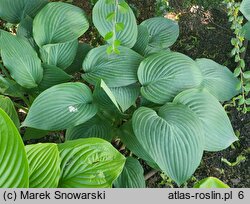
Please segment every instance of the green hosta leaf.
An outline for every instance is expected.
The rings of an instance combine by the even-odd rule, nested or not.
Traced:
[[[34,38],[37,44],[41,47],[44,45],[48,44],[65,43],[76,39],[86,32],[89,27],[89,24],[82,9],[72,5],[66,3],[58,2],[51,2],[46,5],[39,13],[35,18],[33,24],[33,32]]]
[[[44,74],[43,78],[40,84],[39,85],[39,89],[43,91],[55,85],[67,82],[71,80],[73,78],[65,72],[59,68],[58,67],[45,64],[43,64]]]
[[[243,0],[240,7],[240,10],[243,14],[248,20],[249,22],[250,20],[250,1],[248,0]]]
[[[120,131],[119,137],[120,137],[122,141],[129,150],[134,154],[140,158],[146,161],[149,165],[155,169],[159,169],[159,168],[155,162],[149,154],[144,148],[138,140],[134,133],[132,126],[132,122],[131,120],[127,122],[119,129]]]
[[[136,19],[132,10],[128,5],[124,2],[128,7],[128,11],[125,13],[120,12],[120,9],[116,14],[116,22],[125,24],[124,25],[124,30],[116,33],[116,39],[120,40],[121,41],[121,45],[131,48],[135,44],[137,37],[137,32],[138,34]],[[108,15],[115,11],[115,4],[106,4],[105,0],[99,0],[95,5],[93,9],[93,22],[95,26],[103,37],[109,32],[113,30],[113,22],[106,19]],[[122,0],[118,0],[120,3],[124,1]],[[108,40],[109,43],[111,43],[111,40]]]
[[[164,18],[165,17],[156,17],[145,20],[141,24],[141,25],[146,27],[149,33],[149,42],[148,46],[151,48],[157,48],[164,49],[168,48],[175,43],[179,35],[179,28],[178,23],[172,20]]]
[[[140,63],[144,58],[132,50],[128,48],[120,46],[119,49],[120,53],[119,55],[115,54],[110,55],[106,53],[107,46],[100,46],[100,47],[92,49],[88,54],[85,59],[83,63],[83,68],[86,74],[83,74],[83,78],[88,82],[92,84],[98,83],[100,79],[104,80],[108,87],[112,88],[113,87],[117,87],[126,86],[134,83],[138,81],[136,73]]]
[[[16,97],[24,96],[23,95],[22,87],[13,80],[6,78],[5,78],[0,75],[0,93],[6,95]]]
[[[39,143],[41,144],[29,145],[25,147],[28,159],[29,165],[29,187],[32,188],[56,188],[58,185],[60,174],[60,160],[58,148],[56,144],[51,143],[45,144],[43,144]]]
[[[195,184],[194,187],[195,188],[231,188],[228,185],[224,183],[220,180],[216,178],[212,177],[208,177],[208,178],[203,179]]]
[[[71,141],[67,141],[66,143],[58,145],[59,146],[60,154],[62,160],[61,165],[61,176],[59,184],[59,187],[64,188],[105,188],[110,187],[115,179],[119,176],[122,171],[125,161],[125,157],[116,150],[111,144],[104,140],[97,138],[89,138],[87,139],[82,139]]]
[[[204,133],[202,125],[198,117],[187,107],[181,104],[174,104],[168,103],[159,109],[158,113],[151,109],[143,107],[138,109],[133,116],[133,127],[136,137],[143,147],[159,166],[163,172],[164,172],[179,185],[185,182],[194,172],[200,163],[204,147]]]
[[[21,20],[27,16],[34,17],[42,7],[44,7],[48,2],[48,0],[0,0],[0,18],[8,22],[15,24],[19,23]]]
[[[13,103],[9,97],[4,96],[0,95],[0,108],[6,112],[7,114],[11,119],[17,128],[18,130],[20,126],[19,118]]]
[[[227,101],[238,94],[240,92],[236,90],[236,87],[239,81],[228,68],[217,63],[212,60],[203,58],[204,59],[197,59],[196,61],[201,71],[203,76],[203,80],[200,87],[204,87],[213,95],[220,101]]]
[[[110,122],[106,120],[101,119],[100,117],[96,115],[95,117],[84,123],[75,127],[70,127],[72,128],[67,129],[65,139],[68,140],[73,140],[83,138],[91,138],[93,137],[105,139],[105,140],[110,141],[112,140],[112,126]]]
[[[245,38],[248,40],[250,40],[250,21],[246,23],[243,27],[243,28],[245,31]]]
[[[80,71],[82,68],[82,64],[85,58],[88,53],[92,48],[90,45],[83,43],[79,43],[78,46],[77,52],[75,58],[73,62],[69,67],[65,69],[66,72],[72,74],[70,73],[74,73]]]
[[[126,160],[126,162],[123,170],[121,174],[118,178],[114,183],[115,188],[145,188],[146,186],[144,178],[144,171],[141,165],[138,160],[132,157],[128,157]]]
[[[49,132],[45,130],[41,130],[32,128],[26,128],[24,136],[23,135],[23,140],[39,139],[47,135],[48,133]]]
[[[179,103],[188,106],[199,118],[202,122],[205,134],[205,146],[204,150],[211,151],[220,151],[228,147],[234,142],[238,140],[234,133],[232,126],[228,117],[224,109],[215,97],[205,90],[191,89],[193,90],[187,90],[181,93],[174,99],[174,103]]]
[[[133,50],[134,50],[140,54],[144,56],[145,55],[145,51],[149,43],[150,36],[149,38],[149,32],[146,26],[140,25],[138,27],[138,35],[136,43],[133,48]]]
[[[163,104],[169,101],[172,101],[175,96],[182,91],[186,89],[192,88],[198,86],[201,82],[202,78],[201,73],[195,62],[190,58],[180,53],[174,52],[161,52],[161,53],[153,55],[145,59],[140,65],[138,72],[138,76],[139,80],[142,85],[141,92],[144,97],[149,100],[155,103],[159,104]]]
[[[0,188],[27,188],[29,184],[28,173],[28,162],[25,151],[23,142],[19,133],[17,129],[14,124],[5,112],[0,108],[0,165],[0,173],[1,177],[0,182]]]
[[[22,86],[26,88],[34,88],[39,84],[42,79],[43,75],[43,71],[40,60],[37,55],[35,51],[27,41],[22,38],[13,35],[7,32],[0,30],[0,42],[1,56],[3,60],[4,65],[6,66],[10,73],[13,78]]]
[[[61,130],[66,129],[73,126],[76,126],[85,122],[90,119],[96,114],[97,110],[96,105],[92,104],[92,100],[93,100],[91,91],[85,84],[78,82],[71,82],[67,83],[61,84],[51,87],[43,92],[37,97],[33,103],[25,120],[22,126],[25,126],[43,130]]]
[[[47,64],[56,66],[64,70],[72,64],[75,58],[77,52],[78,46],[78,40],[75,40],[64,43],[52,44],[50,44],[45,45],[40,49],[41,57],[42,61]]]
[[[121,108],[122,111],[124,112],[128,109],[133,105],[135,105],[137,99],[140,93],[140,86],[137,84],[133,84],[128,86],[122,87],[110,88],[111,91],[115,98],[115,99]]]

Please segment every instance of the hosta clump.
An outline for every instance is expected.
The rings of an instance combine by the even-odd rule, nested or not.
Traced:
[[[27,127],[24,138],[37,138],[45,136],[48,132],[66,130],[65,136],[66,142],[62,144],[37,144],[26,147],[26,161],[30,166],[28,175],[30,187],[110,187],[113,183],[115,187],[145,187],[142,168],[136,158],[144,159],[151,167],[164,172],[179,185],[188,180],[200,163],[204,151],[221,151],[237,140],[227,115],[220,103],[229,100],[239,93],[235,89],[238,82],[229,69],[209,59],[200,59],[194,60],[183,54],[170,51],[179,34],[178,23],[162,17],[148,19],[137,26],[135,17],[128,4],[122,0],[99,0],[93,10],[93,22],[99,32],[108,43],[92,49],[88,45],[78,42],[78,38],[88,29],[89,24],[82,10],[67,3],[48,3],[34,16],[25,11],[25,15],[20,16],[12,23],[19,23],[16,36],[1,30],[0,47],[6,75],[0,78],[1,94],[21,98],[27,106],[27,116],[21,127]],[[113,140],[119,140],[131,154],[125,162],[123,156],[109,144]],[[72,82],[73,74],[80,71],[83,79],[78,82]],[[5,21],[9,10],[0,11],[0,15]],[[54,180],[49,180],[47,174],[53,175]],[[46,157],[42,156],[45,151],[50,153]],[[0,1],[0,5],[10,3]],[[27,186],[27,182],[22,184]]]

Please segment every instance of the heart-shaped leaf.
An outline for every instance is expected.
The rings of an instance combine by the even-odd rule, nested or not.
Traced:
[[[13,103],[9,97],[4,96],[0,95],[0,108],[4,110],[11,119],[15,125],[18,130],[20,126],[20,123],[19,118]]]
[[[112,126],[110,122],[106,120],[101,119],[100,117],[96,115],[96,116],[84,123],[80,125],[67,129],[65,139],[68,140],[74,140],[82,138],[89,138],[93,137],[105,139],[105,140],[110,141],[112,140]]]
[[[36,16],[33,23],[33,35],[36,42],[40,47],[47,44],[65,43],[76,39],[86,32],[89,27],[89,24],[82,9],[79,8],[70,4],[59,2],[51,2],[46,5]]]
[[[61,176],[59,184],[59,187],[64,188],[106,188],[111,187],[114,180],[119,176],[122,171],[125,161],[125,157],[116,150],[111,144],[104,140],[97,138],[89,138],[87,139],[81,139],[72,141],[68,141],[63,144],[58,145],[60,151],[60,155],[62,160],[61,165]]]
[[[121,26],[121,22],[125,28],[120,31],[116,31],[116,39],[120,41],[121,41],[121,45],[131,48],[133,47],[136,42],[138,30],[137,31],[137,26],[136,19],[132,10],[127,4],[124,0],[118,0],[119,3],[122,3],[127,6],[127,11],[125,12],[121,12],[117,9],[115,8],[115,4],[108,4],[107,5],[106,0],[99,0],[95,5],[93,9],[93,22],[95,26],[98,30],[100,34],[105,38],[106,34],[113,30],[114,26],[114,22],[115,23],[120,23]],[[107,16],[113,16],[108,14],[112,14],[113,12],[116,17],[115,18],[115,22],[112,19],[111,21],[107,20]],[[107,41],[110,43],[113,40],[111,39]]]
[[[37,14],[39,10],[45,6],[48,2],[48,0],[0,0],[0,18],[2,18],[4,20],[13,24],[17,24],[18,23],[24,18],[27,16],[33,17]]]
[[[25,120],[22,126],[25,126],[43,130],[61,130],[66,129],[70,127],[76,126],[85,122],[90,119],[96,114],[97,110],[96,106],[92,102],[92,93],[90,89],[85,84],[78,82],[70,82],[68,83],[60,84],[52,87],[48,89],[43,92],[37,97],[33,103]]]
[[[212,60],[203,58],[204,59],[197,59],[196,61],[201,71],[203,76],[203,80],[200,87],[204,87],[213,95],[220,101],[227,101],[241,92],[236,90],[236,87],[239,81],[228,68],[217,63]]]
[[[45,144],[43,144],[39,143],[41,144],[29,145],[25,146],[29,164],[29,187],[32,188],[56,188],[58,185],[60,174],[60,160],[58,148],[56,144],[51,143]]]
[[[139,142],[161,169],[164,172],[179,185],[185,182],[194,172],[200,163],[204,147],[204,133],[202,125],[198,117],[187,107],[181,104],[174,104],[168,103],[159,109],[158,113],[149,108],[141,107],[134,113],[132,121],[135,134]]]
[[[83,74],[83,78],[88,82],[94,85],[98,83],[100,79],[104,80],[108,87],[112,88],[113,87],[117,87],[126,86],[134,83],[138,81],[137,76],[137,72],[140,62],[144,59],[139,54],[128,48],[120,46],[119,49],[120,53],[119,55],[115,54],[109,55],[106,52],[107,46],[101,46],[91,50],[86,57],[83,63],[83,68],[86,74]]]
[[[224,109],[215,97],[205,90],[191,89],[192,90],[187,90],[183,92],[176,96],[173,103],[179,103],[188,106],[199,118],[202,122],[205,134],[205,146],[204,150],[211,151],[220,151],[226,148],[231,145],[234,141],[238,140],[234,133],[232,126],[228,117]]]
[[[114,183],[115,188],[145,188],[146,186],[144,178],[144,171],[141,165],[138,160],[132,157],[128,157],[126,160],[126,162],[122,172],[118,178]]]
[[[142,61],[138,70],[138,76],[139,80],[142,85],[141,92],[144,97],[150,101],[159,104],[163,104],[167,102],[172,101],[175,96],[182,91],[186,89],[192,88],[198,86],[201,82],[202,78],[201,73],[198,67],[194,61],[190,58],[180,53],[174,52],[163,52],[150,56]]]
[[[26,88],[34,88],[39,84],[42,79],[43,75],[43,71],[40,60],[37,54],[30,44],[27,41],[20,37],[15,36],[5,31],[0,30],[0,41],[1,55],[4,64],[9,71],[12,77],[22,86]]]
[[[28,171],[28,162],[25,151],[24,145],[22,141],[21,137],[17,129],[14,124],[5,112],[0,108],[0,165],[0,188],[27,188],[29,184]]]

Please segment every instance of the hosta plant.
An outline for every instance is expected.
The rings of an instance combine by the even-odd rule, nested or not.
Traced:
[[[15,120],[15,125],[19,128],[13,109],[13,104],[2,107],[0,118],[1,123],[0,152],[0,175],[7,179],[9,175],[1,170],[15,168],[15,175],[24,174],[17,183],[1,179],[0,187],[108,187],[112,185],[116,187],[145,187],[142,167],[138,159],[144,160],[151,167],[163,172],[180,185],[189,179],[199,165],[204,151],[221,151],[237,140],[227,115],[220,102],[228,101],[239,93],[235,88],[238,81],[229,69],[209,59],[198,59],[194,60],[183,54],[171,51],[171,47],[177,39],[179,34],[178,23],[162,17],[147,19],[138,26],[134,15],[128,4],[122,0],[98,0],[93,9],[93,22],[102,37],[106,40],[106,44],[93,48],[77,40],[89,29],[89,23],[83,11],[79,8],[66,3],[49,3],[45,0],[25,1],[11,1],[0,0],[0,18],[16,25],[16,32],[12,33],[0,30],[0,46],[3,65],[1,65],[0,90],[6,101],[12,99],[17,107],[27,114],[26,119],[21,122],[21,130],[25,130],[24,139],[36,139],[52,133],[65,131],[65,144],[35,144],[24,147],[17,129],[6,114]],[[111,142],[126,149],[127,160],[112,146]],[[9,144],[15,144],[16,148],[5,150]],[[75,73],[81,73],[81,79],[76,80]]]

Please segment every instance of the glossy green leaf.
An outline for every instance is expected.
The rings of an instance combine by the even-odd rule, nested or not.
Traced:
[[[144,56],[145,55],[145,51],[149,43],[150,35],[149,37],[149,32],[146,26],[140,25],[138,27],[138,35],[137,40],[133,48],[133,50],[134,50],[140,54]]]
[[[72,64],[75,58],[77,52],[78,46],[78,40],[75,40],[64,43],[52,44],[50,44],[45,45],[40,49],[41,57],[42,61],[47,64],[56,66],[64,70]]]
[[[22,141],[21,137],[17,129],[14,124],[6,113],[0,108],[0,165],[0,173],[1,177],[0,182],[0,188],[27,188],[29,184],[28,171],[28,162],[25,151],[24,145]]]
[[[152,49],[153,48],[157,48],[164,49],[168,48],[175,43],[179,35],[179,28],[178,23],[172,20],[164,18],[165,17],[155,17],[146,20],[141,23],[141,25],[146,27],[149,33],[149,42],[148,47]]]
[[[151,56],[142,61],[138,70],[138,76],[139,80],[142,85],[141,92],[144,97],[150,101],[159,104],[164,104],[167,102],[172,101],[175,96],[182,91],[191,88],[198,86],[201,82],[202,78],[201,73],[198,67],[194,61],[190,58],[180,53],[174,52],[162,52]]]
[[[128,48],[120,46],[119,49],[120,53],[119,55],[115,54],[108,55],[106,52],[107,46],[101,46],[91,50],[86,57],[83,63],[83,68],[86,74],[83,74],[83,78],[88,82],[95,85],[100,79],[104,80],[108,87],[112,88],[113,87],[117,87],[126,86],[134,83],[138,81],[137,76],[137,70],[141,61],[143,60],[143,57],[139,55],[139,54]]]
[[[220,151],[230,146],[234,142],[238,140],[234,133],[232,126],[228,117],[224,109],[215,97],[205,90],[191,89],[192,90],[187,90],[181,93],[174,98],[174,103],[182,104],[187,106],[198,116],[202,123],[204,129],[205,135],[205,146],[204,150],[211,151]]]
[[[203,76],[203,80],[200,87],[204,87],[213,95],[220,101],[227,101],[238,94],[240,91],[236,91],[236,87],[239,81],[228,68],[217,63],[212,60],[203,58],[204,59],[197,59],[196,61],[201,71]]]
[[[43,130],[61,130],[66,129],[73,126],[76,126],[85,122],[90,119],[96,114],[97,110],[96,106],[92,103],[92,99],[93,101],[91,90],[85,84],[78,82],[71,82],[67,83],[61,84],[51,87],[43,92],[37,97],[33,103],[25,120],[22,126],[25,126]]]
[[[32,128],[26,128],[23,138],[24,141],[34,139],[39,139],[47,135],[48,133],[49,132],[45,130],[41,130]]]
[[[119,106],[123,112],[124,112],[131,107],[131,106],[136,104],[136,101],[140,93],[140,86],[137,84],[133,84],[128,86],[123,87],[119,87],[111,88],[110,89],[115,98],[115,99],[119,105]]]
[[[2,95],[0,95],[0,108],[6,112],[7,114],[11,119],[15,125],[18,130],[20,126],[20,123],[19,118],[13,103],[10,98]]]
[[[29,164],[29,187],[32,188],[56,188],[58,185],[60,174],[60,160],[58,148],[56,144],[50,143],[45,144],[41,143],[38,144],[30,145],[25,146],[26,151]]]
[[[146,186],[144,178],[144,171],[141,165],[138,160],[132,157],[128,157],[126,160],[126,162],[122,172],[118,178],[114,183],[115,188],[145,188]]]
[[[248,40],[250,40],[250,21],[246,23],[243,27],[243,28],[245,31],[245,38]]]
[[[55,66],[51,65],[43,64],[44,73],[43,78],[39,85],[39,90],[45,90],[55,85],[67,82],[71,80],[72,78],[73,77],[69,75],[65,72],[59,68]]]
[[[39,84],[42,79],[43,75],[43,71],[40,60],[38,57],[36,52],[28,42],[22,38],[13,35],[5,31],[0,30],[0,42],[1,56],[4,64],[9,71],[11,75],[16,81],[18,83],[22,86],[26,88],[34,88]]]
[[[59,2],[51,2],[46,5],[39,13],[35,18],[33,24],[33,32],[34,38],[37,44],[41,47],[44,45],[48,44],[65,43],[76,39],[86,32],[89,27],[89,24],[82,9],[79,8],[70,4]]]
[[[70,73],[80,72],[78,71],[82,70],[82,64],[85,58],[88,53],[92,48],[89,44],[82,43],[78,43],[78,47],[77,52],[75,58],[73,62],[69,67],[65,69],[65,72],[72,74]]]
[[[181,104],[174,104],[168,103],[161,107],[158,112],[156,112],[149,108],[141,107],[134,113],[132,121],[134,132],[139,142],[161,169],[164,172],[179,185],[183,184],[194,172],[200,163],[202,157],[204,146],[204,133],[202,125],[198,117],[187,107]]]
[[[231,188],[228,185],[224,183],[220,180],[214,177],[210,177],[203,179],[195,184],[194,187],[195,188]]]
[[[123,13],[118,10],[116,14],[116,23],[123,23],[124,27],[123,31],[116,32],[116,39],[120,40],[122,45],[130,48],[133,47],[136,41],[137,37],[138,30],[137,27],[136,19],[132,10],[128,5],[128,11],[125,13]],[[103,37],[105,37],[107,33],[113,30],[113,21],[107,21],[107,19],[106,19],[108,15],[115,11],[115,4],[106,4],[105,0],[99,0],[95,5],[93,9],[93,22],[95,26]],[[120,4],[122,2],[127,5],[127,3],[122,0],[118,0]],[[111,39],[107,41],[111,44]]]
[[[84,123],[80,125],[67,129],[66,133],[65,140],[74,140],[82,138],[91,138],[93,137],[105,139],[105,140],[110,141],[112,140],[112,126],[110,122],[106,120],[101,119],[100,117],[96,115],[96,116]]]
[[[240,7],[240,10],[243,14],[248,20],[249,22],[250,20],[250,1],[248,0],[243,0]]]
[[[122,171],[125,161],[125,157],[116,150],[111,144],[104,140],[97,138],[89,138],[87,139],[81,139],[72,141],[68,141],[63,144],[57,145],[59,146],[60,154],[62,160],[61,165],[61,176],[59,184],[59,187],[64,188],[106,188],[111,187],[114,180],[119,176]]]
[[[48,0],[0,0],[0,18],[8,22],[15,24],[19,23],[21,20],[27,16],[34,17],[39,11],[42,8],[48,3]]]

